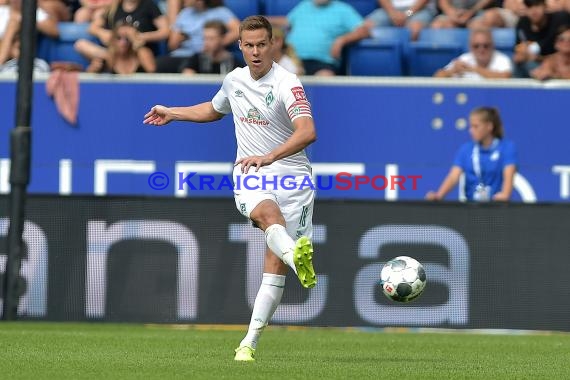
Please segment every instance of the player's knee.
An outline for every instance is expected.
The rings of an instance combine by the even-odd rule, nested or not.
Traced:
[[[269,227],[273,225],[280,225],[285,226],[285,221],[283,217],[284,216],[274,216],[264,215],[260,217],[255,219],[252,219],[257,226],[264,231]]]
[[[254,221],[256,225],[264,231],[271,225],[276,224],[285,225],[285,221],[283,216],[278,206],[274,202],[270,201],[264,201],[254,208],[249,217]]]

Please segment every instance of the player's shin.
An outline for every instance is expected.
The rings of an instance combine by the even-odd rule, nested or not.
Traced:
[[[285,284],[285,276],[276,274],[264,273],[262,283],[256,297],[248,330],[246,337],[241,341],[240,346],[248,346],[256,350],[257,343],[263,330],[268,324],[277,307],[281,301]]]

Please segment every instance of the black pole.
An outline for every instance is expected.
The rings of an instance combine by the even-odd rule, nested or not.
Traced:
[[[30,127],[33,87],[33,69],[36,52],[36,16],[37,0],[26,0],[22,2],[22,21],[20,35],[20,44],[19,69],[16,110],[17,126]]]
[[[23,242],[22,238],[24,227],[26,195],[30,177],[31,135],[30,125],[33,90],[33,70],[36,47],[36,14],[37,0],[24,0],[22,4],[22,21],[20,33],[20,43],[19,72],[17,90],[16,115],[16,127],[10,132],[11,151],[10,182],[11,186],[10,199],[10,224],[8,234],[8,255],[5,268],[3,303],[3,320],[17,320],[17,312],[20,296],[23,290],[21,284],[20,276],[21,261],[23,257]]]

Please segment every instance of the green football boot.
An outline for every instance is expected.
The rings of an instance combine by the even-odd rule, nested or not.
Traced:
[[[301,236],[297,241],[294,251],[293,260],[297,271],[297,275],[303,287],[308,288],[313,288],[317,282],[315,271],[312,264],[313,248],[311,241],[306,236]]]
[[[256,350],[248,346],[241,346],[236,349],[235,350],[235,355],[234,360],[236,361],[251,362],[255,361],[254,355],[255,351]]]

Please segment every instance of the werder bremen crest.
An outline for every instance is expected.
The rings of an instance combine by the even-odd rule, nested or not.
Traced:
[[[269,106],[273,103],[274,99],[274,96],[271,90],[265,97],[266,105]]]

